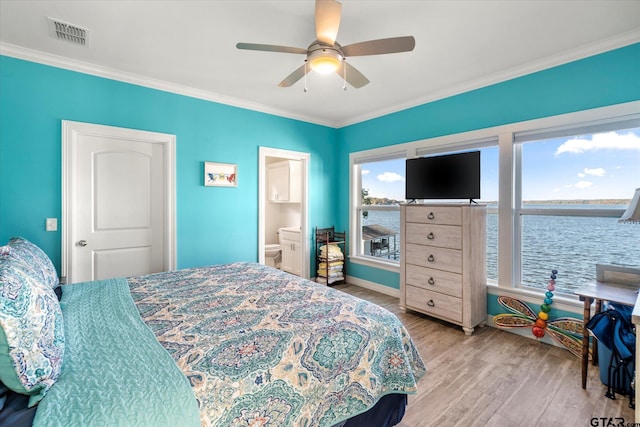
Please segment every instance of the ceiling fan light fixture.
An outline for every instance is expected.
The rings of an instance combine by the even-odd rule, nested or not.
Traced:
[[[318,50],[311,53],[308,58],[310,68],[315,71],[321,74],[327,74],[335,72],[339,68],[343,58],[339,52],[331,49],[324,49],[322,50]]]

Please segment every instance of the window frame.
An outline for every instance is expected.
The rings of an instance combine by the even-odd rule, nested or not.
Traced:
[[[514,286],[531,291],[540,291],[540,289],[529,286],[523,283],[523,217],[530,216],[586,217],[599,218],[620,218],[626,209],[604,208],[528,208],[523,205],[522,194],[523,146],[527,143],[533,144],[554,138],[584,135],[592,135],[609,131],[615,131],[640,127],[640,114],[631,114],[612,118],[592,121],[585,123],[577,123],[548,128],[541,128],[524,132],[514,132],[513,137],[514,177],[517,184],[515,188],[513,213],[514,211],[513,238],[514,247],[513,266]],[[569,294],[558,292],[564,295]]]
[[[361,165],[372,162],[403,158],[407,159],[454,152],[483,148],[491,146],[498,146],[499,152],[499,136],[488,133],[484,134],[480,131],[441,137],[437,143],[430,140],[425,140],[350,153],[350,204],[349,217],[350,231],[349,236],[352,243],[349,248],[349,262],[396,272],[400,272],[400,262],[359,254],[358,250],[362,227],[361,214],[362,210],[399,210],[399,207],[391,206],[381,206],[361,205],[361,198],[362,185],[361,176]],[[470,135],[477,136],[472,139],[468,137]]]
[[[626,103],[518,122],[487,128],[349,153],[349,180],[350,184],[349,199],[349,236],[352,242],[358,242],[361,224],[359,220],[360,211],[361,188],[359,164],[402,156],[410,158],[477,147],[484,140],[497,138],[498,152],[498,260],[498,282],[487,284],[515,297],[540,295],[543,290],[521,286],[521,215],[546,215],[550,214],[595,216],[600,215],[612,216],[621,215],[623,210],[611,209],[583,209],[559,210],[522,208],[521,149],[521,138],[548,132],[568,131],[571,136],[582,129],[594,133],[593,129],[601,129],[614,123],[618,126],[640,127],[640,100]],[[349,249],[349,262],[399,273],[399,264],[357,255],[353,243]],[[563,301],[572,305],[577,301],[577,297],[557,296],[559,304]],[[632,125],[622,125],[630,121]]]
[[[406,158],[407,150],[398,149],[396,145],[383,148],[350,153],[350,181],[351,183],[349,195],[350,199],[350,206],[349,215],[350,231],[349,235],[351,244],[349,246],[349,261],[358,264],[395,272],[399,272],[400,268],[399,261],[395,261],[379,258],[358,253],[359,243],[361,239],[362,221],[361,211],[366,210],[399,210],[399,207],[389,206],[381,206],[363,205],[361,194],[362,189],[361,168],[363,164],[387,160]]]

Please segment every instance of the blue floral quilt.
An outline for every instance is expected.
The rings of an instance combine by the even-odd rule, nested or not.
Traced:
[[[162,273],[128,279],[132,295],[140,314],[189,380],[199,403],[202,426],[260,426],[287,427],[332,426],[369,409],[384,395],[392,393],[416,393],[416,381],[425,373],[425,366],[407,331],[395,315],[380,307],[331,288],[256,263],[235,263],[224,265]]]

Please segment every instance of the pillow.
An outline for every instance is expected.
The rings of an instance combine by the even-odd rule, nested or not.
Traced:
[[[0,248],[0,256],[3,256],[19,260],[26,264],[28,269],[32,270],[33,275],[40,276],[39,280],[53,288],[59,286],[59,280],[56,269],[50,259],[39,247],[27,240],[21,237],[12,237],[9,241],[8,245]]]
[[[16,259],[0,257],[0,381],[15,392],[30,395],[29,408],[38,403],[60,375],[65,345],[62,314],[58,300],[50,285],[42,283],[39,276],[27,269],[23,263]]]

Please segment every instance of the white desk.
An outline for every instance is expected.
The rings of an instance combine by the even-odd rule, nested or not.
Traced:
[[[582,388],[586,389],[589,353],[589,332],[586,328],[587,323],[591,318],[591,304],[595,301],[595,314],[601,311],[603,301],[607,301],[631,306],[635,306],[634,315],[638,309],[638,322],[640,325],[640,309],[636,303],[638,296],[638,285],[629,285],[597,281],[583,286],[575,292],[584,303],[583,322],[582,372]],[[592,360],[594,365],[598,364],[597,347],[597,341],[594,336],[592,351]]]

